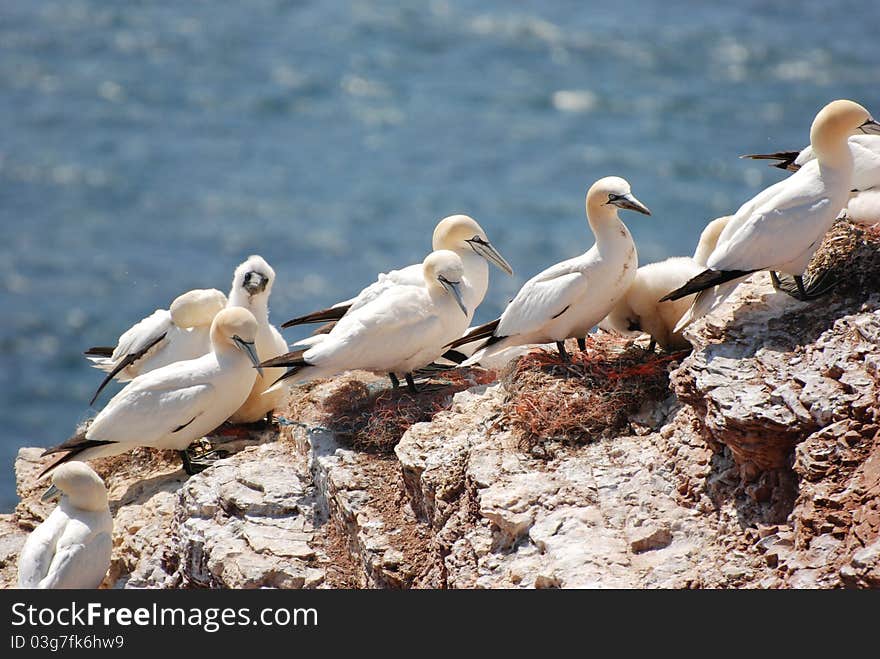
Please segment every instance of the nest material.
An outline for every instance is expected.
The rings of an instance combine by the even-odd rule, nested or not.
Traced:
[[[861,300],[880,289],[880,226],[868,227],[853,224],[844,220],[838,220],[826,234],[820,246],[812,258],[806,273],[807,280],[816,280],[826,276],[839,282],[834,290],[836,293]]]
[[[321,408],[324,415],[322,423],[355,448],[367,452],[385,454],[390,453],[406,431],[415,423],[431,421],[436,413],[450,408],[454,394],[474,386],[491,382],[496,378],[494,372],[481,369],[454,369],[443,373],[442,382],[419,386],[421,390],[415,395],[403,387],[396,389],[371,387],[359,380],[349,379],[338,387],[323,401]]]
[[[571,352],[571,363],[563,363],[556,352],[543,350],[532,351],[517,361],[504,377],[508,397],[500,423],[512,431],[521,449],[540,455],[547,453],[541,449],[546,442],[560,442],[566,444],[581,444],[618,433],[628,427],[630,416],[638,411],[645,402],[663,400],[669,393],[668,371],[671,363],[682,358],[686,352],[663,355],[652,353],[624,338],[605,335],[587,338],[587,350]]]

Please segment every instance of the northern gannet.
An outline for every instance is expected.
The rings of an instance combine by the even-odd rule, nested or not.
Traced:
[[[850,136],[848,141],[853,158],[853,167],[850,196],[840,216],[854,223],[869,226],[880,222],[880,135],[866,134]],[[794,172],[815,158],[815,153],[810,145],[799,152],[781,152],[769,154],[753,154],[742,157],[748,158],[776,160],[774,166]]]
[[[633,282],[627,292],[599,325],[600,329],[613,332],[623,336],[636,337],[643,333],[649,334],[651,338],[648,350],[652,352],[658,342],[664,350],[686,349],[690,345],[680,332],[674,330],[678,322],[692,304],[694,296],[690,296],[673,301],[657,302],[666,291],[682,285],[705,269],[705,261],[714,249],[719,237],[731,216],[722,216],[708,223],[701,233],[693,257],[672,257],[663,261],[649,264],[639,267]]]
[[[101,392],[113,378],[126,382],[139,375],[175,362],[194,358],[205,354],[210,348],[210,329],[214,316],[227,305],[227,298],[221,291],[214,289],[196,289],[180,295],[173,301],[168,310],[160,309],[137,323],[120,336],[115,347],[93,347],[85,352],[94,366],[108,373],[96,391],[89,404],[93,405]]]
[[[427,365],[443,353],[447,343],[461,336],[468,323],[469,313],[464,302],[464,267],[457,253],[447,250],[437,250],[427,256],[422,265],[422,281],[421,285],[401,284],[388,286],[381,296],[350,310],[321,341],[310,348],[289,353],[262,363],[263,368],[289,367],[280,380],[292,379],[296,384],[357,369],[393,375],[404,374],[411,391],[416,392],[411,372]]]
[[[60,452],[66,453],[41,473],[41,477],[69,460],[87,460],[120,454],[138,446],[179,450],[187,473],[193,473],[193,466],[185,451],[191,442],[220,426],[244,403],[252,389],[259,363],[254,344],[259,325],[250,312],[243,308],[233,307],[221,310],[215,317],[210,330],[212,350],[197,359],[177,362],[136,377],[111,399],[85,430],[62,444],[45,450],[44,455]]]
[[[848,199],[854,160],[847,138],[856,133],[880,134],[880,126],[863,106],[848,100],[837,100],[825,106],[815,117],[810,130],[811,146],[816,158],[803,166],[790,177],[769,187],[741,206],[722,232],[715,248],[707,259],[707,269],[684,285],[665,296],[661,301],[678,299],[699,292],[691,307],[676,327],[676,331],[719,306],[733,290],[740,279],[756,271],[769,270],[775,286],[802,300],[814,299],[831,288],[824,284],[805,289],[802,276],[812,256]],[[793,275],[797,290],[781,287],[777,272]]]
[[[286,353],[288,349],[287,343],[279,332],[269,321],[269,313],[268,302],[275,279],[275,272],[261,256],[253,255],[236,268],[228,300],[228,307],[241,307],[251,312],[257,321],[258,325],[255,342],[256,352],[261,362]],[[280,405],[284,392],[279,390],[268,393],[265,391],[284,373],[283,369],[266,370],[256,377],[251,393],[241,407],[228,420],[234,423],[245,423],[259,421]]]
[[[449,345],[453,348],[482,339],[484,343],[465,364],[471,364],[516,345],[556,342],[561,358],[568,359],[564,346],[565,339],[575,337],[581,342],[587,334],[611,309],[629,288],[637,269],[637,252],[630,233],[618,216],[618,209],[627,209],[650,215],[650,210],[633,196],[628,182],[618,177],[606,177],[593,184],[586,196],[587,219],[596,239],[595,244],[584,254],[554,265],[527,281],[499,318],[475,329]]]
[[[635,337],[646,332],[651,338],[647,351],[653,351],[656,344],[669,351],[687,348],[690,344],[679,332],[673,331],[677,323],[687,311],[693,301],[692,296],[673,301],[658,302],[659,298],[672,288],[682,285],[705,269],[699,265],[691,257],[672,257],[660,262],[640,266],[632,283],[627,291],[599,325],[601,329],[614,332],[623,336]]]
[[[880,186],[880,135],[872,134],[857,134],[849,137],[848,143],[853,159],[853,166],[851,186],[852,190],[859,191],[865,190]],[[787,151],[768,154],[751,154],[741,157],[752,159],[765,159],[774,160],[773,166],[793,172],[797,171],[809,162],[815,160],[816,155],[811,144],[800,151]]]
[[[463,292],[464,305],[468,310],[468,321],[472,318],[474,311],[484,298],[488,285],[488,266],[490,262],[509,274],[513,274],[512,268],[488,240],[486,233],[474,219],[466,215],[452,215],[441,220],[435,227],[432,238],[432,250],[453,250],[460,258],[464,268],[464,276],[469,282],[468,290]],[[283,324],[281,328],[287,328],[295,325],[339,320],[349,311],[369,303],[383,293],[388,287],[400,284],[423,285],[422,263],[417,263],[401,269],[380,274],[377,281],[365,288],[355,297],[323,310],[292,319]]]
[[[100,585],[111,563],[113,522],[109,507],[107,490],[101,478],[86,464],[73,460],[58,467],[52,474],[52,485],[43,496],[44,501],[61,494],[61,502],[46,519],[30,533],[20,553],[18,564],[18,587],[28,589],[94,589]]]

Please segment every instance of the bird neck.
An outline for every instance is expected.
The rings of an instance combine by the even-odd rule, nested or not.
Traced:
[[[632,241],[630,233],[619,217],[617,207],[609,204],[591,202],[587,206],[587,216],[589,224],[596,238],[596,243],[601,250],[603,244],[616,242],[622,239]]]
[[[811,145],[820,167],[838,169],[852,168],[853,164],[852,154],[849,147],[848,136],[835,131],[824,131],[813,129],[811,133]]]
[[[489,264],[486,259],[478,254],[471,247],[467,246],[462,249],[456,251],[462,261],[466,277],[470,286],[473,290],[478,292],[481,300],[488,286],[489,270]]]
[[[235,288],[230,294],[227,307],[240,307],[249,310],[254,316],[259,323],[268,321],[268,304],[267,295],[261,294],[252,296],[243,291]]]
[[[69,513],[74,509],[92,511],[96,512],[108,508],[109,504],[108,494],[103,486],[92,491],[82,492],[77,492],[72,495],[66,495],[62,498],[61,507],[63,511]]]

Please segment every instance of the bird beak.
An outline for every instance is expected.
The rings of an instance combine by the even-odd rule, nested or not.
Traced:
[[[47,502],[61,496],[61,492],[59,488],[53,483],[44,493],[41,497],[41,501]]]
[[[263,374],[259,358],[258,358],[254,343],[245,341],[236,335],[231,338],[238,348],[247,354],[260,375],[262,376]]]
[[[469,314],[464,304],[459,287],[460,286],[459,282],[451,282],[443,277],[439,277],[439,281],[444,288],[452,294],[462,312],[466,316]]]
[[[631,192],[617,197],[609,203],[611,203],[622,209],[632,210],[649,216],[651,215],[651,211],[643,204],[633,196]]]
[[[250,296],[263,292],[265,290],[269,280],[266,276],[259,272],[251,271],[244,274],[243,286]]]
[[[513,269],[509,264],[494,247],[489,242],[484,240],[478,236],[466,241],[476,253],[484,258],[509,275],[513,275]]]
[[[880,135],[880,123],[870,118],[859,127],[860,132],[867,134]]]

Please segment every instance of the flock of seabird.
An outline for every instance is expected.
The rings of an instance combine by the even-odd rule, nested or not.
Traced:
[[[432,250],[421,262],[383,274],[353,298],[290,320],[282,328],[323,322],[314,334],[289,345],[269,320],[268,302],[276,274],[261,256],[251,256],[235,270],[229,296],[215,289],[188,291],[122,333],[114,347],[94,347],[85,352],[94,367],[106,372],[92,403],[112,378],[127,383],[90,422],[64,443],[45,452],[61,455],[40,474],[53,480],[48,494],[62,493],[61,504],[27,539],[19,560],[19,585],[26,588],[98,587],[110,562],[112,524],[106,487],[84,460],[121,454],[137,446],[178,450],[189,475],[207,465],[187,452],[189,445],[227,422],[238,423],[270,419],[291,386],[357,369],[387,375],[396,389],[402,375],[410,391],[417,392],[414,374],[438,364],[478,364],[516,346],[555,343],[561,359],[568,360],[565,339],[576,338],[580,347],[595,326],[627,336],[650,334],[650,348],[679,349],[687,344],[681,333],[686,325],[716,309],[747,275],[767,270],[776,289],[801,300],[813,299],[831,290],[835,281],[803,281],[807,265],[826,232],[839,216],[862,223],[880,218],[880,126],[862,105],[840,99],[822,108],[812,123],[809,146],[800,151],[747,156],[771,160],[794,174],[757,194],[732,214],[708,223],[692,257],[677,257],[639,267],[635,242],[618,214],[622,210],[651,215],[623,177],[605,177],[593,183],[586,196],[586,217],[596,242],[586,253],[551,266],[528,280],[497,319],[477,327],[468,327],[487,290],[490,264],[511,275],[512,269],[476,221],[462,214],[440,220],[433,233]]]

